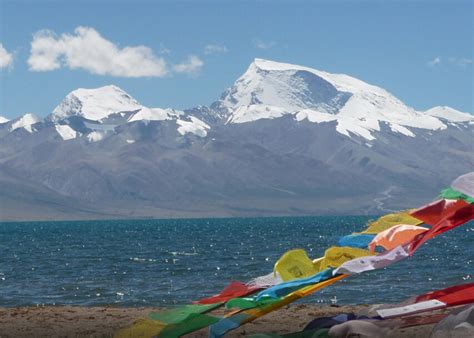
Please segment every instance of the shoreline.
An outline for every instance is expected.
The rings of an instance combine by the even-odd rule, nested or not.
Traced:
[[[213,215],[193,216],[180,215],[180,216],[159,217],[155,216],[131,217],[132,218],[111,215],[110,218],[64,218],[64,219],[52,216],[51,218],[21,219],[22,218],[12,219],[0,219],[0,223],[44,223],[81,222],[91,222],[128,221],[167,221],[171,220],[175,221],[183,220],[187,221],[196,220],[217,220],[240,219],[245,219],[243,220],[258,218],[269,219],[290,218],[339,217],[363,217],[373,219],[377,218],[383,215],[383,211],[379,213],[366,214],[362,213],[358,214],[354,213],[328,214],[324,213],[304,214],[292,214],[288,213],[278,214],[252,215],[221,215],[217,214]]]
[[[105,307],[55,306],[45,306],[43,307],[30,307],[0,308],[0,337],[112,337],[115,332],[132,324],[136,319],[146,317],[150,312],[164,311],[166,308],[152,307],[139,307],[135,308]],[[260,333],[268,333],[285,334],[300,331],[312,320],[319,317],[331,316],[343,313],[353,312],[360,314],[367,314],[373,305],[345,305],[337,306],[325,305],[298,304],[288,306],[262,317],[231,332],[225,337],[238,337]],[[396,337],[428,337],[434,324],[420,326],[412,327],[396,330]],[[205,328],[187,335],[184,337],[207,337],[209,329]],[[218,316],[223,314],[224,309],[220,308],[209,313]]]

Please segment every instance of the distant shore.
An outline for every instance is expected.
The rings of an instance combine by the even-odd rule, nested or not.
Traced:
[[[47,306],[45,307],[34,307],[0,308],[0,337],[112,337],[117,330],[131,325],[136,319],[146,317],[151,311],[163,311],[163,308],[154,308],[86,307],[64,306]],[[283,334],[300,331],[312,320],[319,317],[336,315],[342,313],[354,312],[361,314],[366,313],[369,309],[369,305],[347,306],[338,306],[297,304],[287,307],[264,316],[233,331],[225,337],[239,337],[245,335],[260,333],[272,333]],[[396,330],[394,337],[428,337],[434,324]],[[207,328],[186,336],[188,337],[207,337]],[[223,310],[219,310],[212,313],[220,316]]]

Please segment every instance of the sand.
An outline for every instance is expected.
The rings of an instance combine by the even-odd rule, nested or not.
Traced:
[[[138,318],[147,316],[148,312],[164,310],[159,308],[127,308],[105,307],[47,306],[40,307],[0,308],[0,337],[110,337],[119,329],[130,325]],[[321,317],[350,312],[364,314],[368,312],[369,306],[324,306],[297,304],[276,311],[243,326],[230,333],[227,337],[238,337],[258,333],[276,333],[281,334],[300,331],[313,319]],[[433,324],[407,328],[398,330],[393,337],[429,337]],[[207,337],[208,330],[204,329],[186,336],[188,337]],[[222,314],[222,310],[217,310],[212,314]]]

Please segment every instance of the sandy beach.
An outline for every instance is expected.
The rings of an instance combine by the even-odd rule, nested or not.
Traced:
[[[39,307],[0,308],[0,337],[112,337],[114,333],[121,328],[129,326],[138,318],[145,317],[152,311],[162,311],[162,308],[133,308],[99,307],[48,306]],[[367,313],[369,306],[332,306],[324,305],[320,306],[314,305],[299,304],[287,307],[269,314],[253,322],[249,323],[230,333],[227,337],[236,337],[259,333],[272,333],[283,334],[302,330],[311,320],[319,317],[335,315],[341,313],[353,312],[361,314]],[[431,331],[433,324],[400,329],[393,333],[392,337],[427,337]],[[188,337],[207,337],[208,330],[204,329],[186,336]],[[223,309],[212,312],[217,315],[222,314]]]

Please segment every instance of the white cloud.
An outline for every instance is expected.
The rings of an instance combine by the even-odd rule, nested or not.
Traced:
[[[72,35],[65,33],[59,36],[48,30],[39,31],[35,34],[31,43],[31,52],[28,62],[31,71],[49,71],[65,67],[72,69],[84,69],[94,74],[124,77],[163,77],[168,73],[164,58],[155,56],[152,50],[145,46],[128,47],[120,48],[115,44],[101,36],[95,29],[88,27],[77,27]]]
[[[449,57],[449,62],[453,64],[461,67],[465,67],[473,63],[473,60],[468,58],[457,58],[451,57],[450,59]]]
[[[7,51],[4,47],[2,43],[0,43],[0,69],[6,68],[11,66],[13,63],[13,55]]]
[[[460,67],[467,67],[467,66],[472,64],[473,62],[474,61],[470,58],[460,57],[449,57],[451,58],[447,58],[444,62],[445,64],[449,64]],[[439,57],[436,57],[432,60],[427,62],[427,66],[433,67],[441,65],[442,61],[441,57],[437,56]]]
[[[227,47],[225,45],[209,44],[205,46],[204,50],[204,54],[218,54],[227,53],[228,51]]]
[[[204,63],[199,57],[192,55],[188,57],[188,58],[185,62],[178,64],[174,65],[173,68],[175,72],[180,73],[184,73],[194,75],[198,73],[204,64]]]
[[[265,49],[263,50],[269,49],[275,46],[276,44],[275,42],[271,41],[272,42],[268,42],[258,39],[254,39],[253,42],[254,46],[259,49]]]
[[[441,64],[441,59],[440,57],[436,57],[432,60],[427,62],[427,65],[433,67],[437,65]]]

